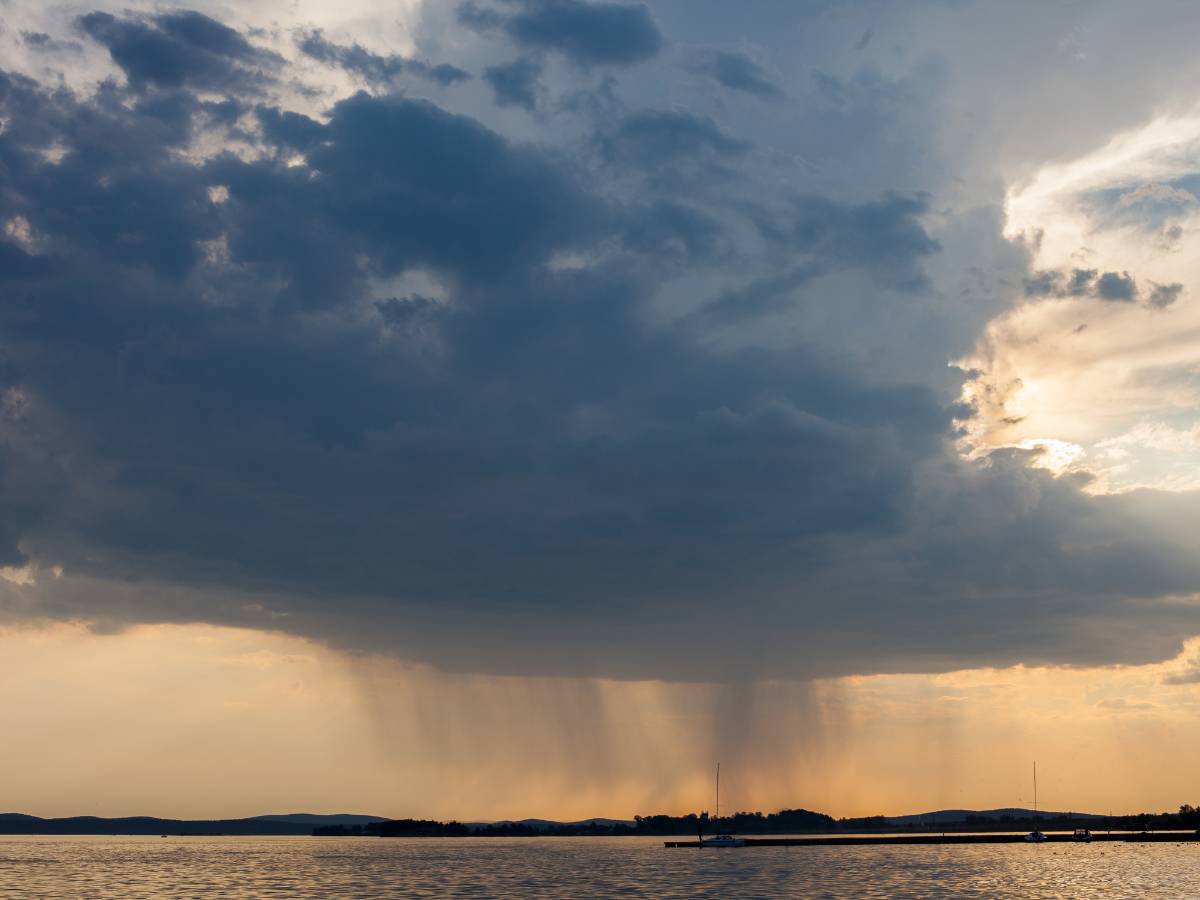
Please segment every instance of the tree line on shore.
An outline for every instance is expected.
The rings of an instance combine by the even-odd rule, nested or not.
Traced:
[[[338,826],[315,828],[314,834],[329,836],[346,835],[369,835],[407,837],[442,836],[617,836],[697,834],[702,826],[705,833],[719,830],[766,834],[834,829],[836,821],[824,814],[801,809],[791,809],[765,815],[761,812],[739,813],[714,819],[705,814],[635,816],[633,822],[588,821],[575,823],[560,823],[535,821],[474,824],[417,819],[400,819],[357,826]]]
[[[1184,803],[1178,811],[1104,817],[1063,814],[1029,816],[969,814],[957,820],[930,820],[899,825],[882,815],[841,819],[804,809],[785,809],[774,813],[740,812],[716,818],[703,814],[635,816],[633,823],[602,821],[563,823],[533,821],[475,824],[419,819],[399,819],[362,825],[317,827],[312,833],[323,836],[443,837],[487,836],[502,837],[548,836],[651,836],[694,835],[699,833],[778,834],[856,832],[914,832],[944,830],[953,825],[955,830],[1003,831],[1026,827],[1035,821],[1040,828],[1073,828],[1082,826],[1127,831],[1200,829],[1200,809]]]

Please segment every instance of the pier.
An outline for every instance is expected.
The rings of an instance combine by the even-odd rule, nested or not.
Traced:
[[[981,833],[959,834],[942,834],[809,836],[805,837],[744,837],[745,847],[792,846],[856,846],[879,845],[933,845],[1025,843],[1025,833]],[[1090,842],[1200,842],[1200,832],[1133,832],[1091,833]],[[1052,833],[1046,832],[1046,843],[1086,843],[1076,840],[1071,832]],[[663,843],[668,848],[700,848],[702,844],[694,840],[668,840]],[[710,849],[728,849],[714,847]]]

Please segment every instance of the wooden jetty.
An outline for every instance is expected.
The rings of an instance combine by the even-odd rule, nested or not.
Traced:
[[[1024,833],[983,833],[970,833],[879,835],[852,835],[789,837],[743,837],[745,847],[812,846],[918,845],[1026,843]],[[1090,842],[1200,842],[1200,832],[1165,832],[1092,832]],[[1046,832],[1046,843],[1080,843],[1071,832],[1052,833]],[[666,848],[701,848],[698,840],[664,840]]]

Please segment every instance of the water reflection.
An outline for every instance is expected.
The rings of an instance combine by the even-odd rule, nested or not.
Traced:
[[[650,897],[673,898],[721,897],[992,898],[1176,898],[1191,894],[1200,880],[1200,847],[1195,844],[1090,844],[911,847],[791,847],[717,851],[665,850],[658,838],[443,839],[285,838],[0,837],[0,898],[83,896],[91,898],[276,897]]]

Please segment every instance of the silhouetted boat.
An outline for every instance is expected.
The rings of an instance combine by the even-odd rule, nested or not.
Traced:
[[[1048,840],[1047,836],[1042,832],[1036,828],[1024,837],[1024,841],[1033,843],[1040,842],[1044,842]],[[1034,799],[1034,820],[1036,823],[1037,817],[1037,769],[1035,760],[1033,771]]]
[[[707,840],[701,840],[701,847],[723,848],[728,847],[745,847],[745,840],[734,836],[728,833],[720,833]],[[716,772],[716,794],[714,824],[719,820],[719,792],[720,766],[718,762]]]
[[[745,847],[745,840],[726,833],[723,833],[702,842],[704,847]]]
[[[1078,828],[1074,830],[1071,840],[1077,842],[1092,842],[1092,835],[1089,829],[1085,828]]]

